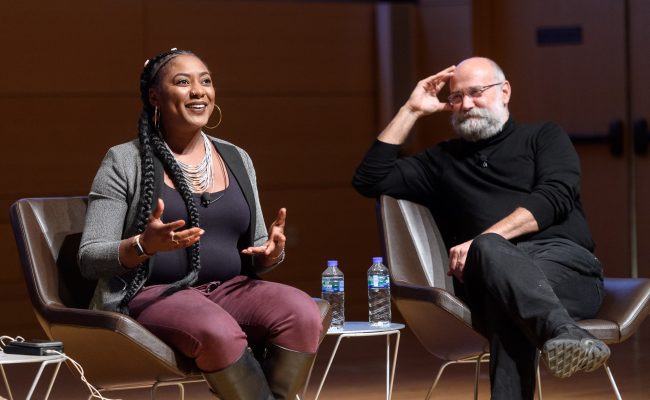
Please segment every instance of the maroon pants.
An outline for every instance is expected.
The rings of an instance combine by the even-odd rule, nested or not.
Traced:
[[[319,310],[312,298],[298,289],[278,283],[252,279],[245,276],[238,276],[221,284],[216,282],[182,290],[166,297],[160,297],[167,285],[155,285],[143,288],[129,303],[130,315],[162,340],[188,357],[195,359],[198,368],[205,372],[214,372],[227,367],[237,360],[249,343],[254,344],[270,343],[296,351],[311,353],[316,352],[322,327]]]

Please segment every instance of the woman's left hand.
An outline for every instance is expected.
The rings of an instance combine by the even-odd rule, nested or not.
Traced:
[[[284,232],[287,212],[285,208],[281,208],[275,221],[270,226],[268,239],[262,246],[251,246],[241,251],[244,254],[257,256],[262,258],[262,264],[266,266],[272,265],[278,262],[283,257],[286,239]]]

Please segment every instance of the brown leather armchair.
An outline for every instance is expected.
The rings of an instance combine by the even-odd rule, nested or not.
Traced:
[[[92,310],[87,309],[96,284],[82,277],[77,266],[77,253],[84,224],[87,202],[86,197],[66,197],[59,198],[21,199],[12,205],[10,211],[12,224],[30,299],[39,323],[49,338],[62,341],[67,355],[80,363],[84,369],[88,380],[101,391],[143,388],[151,388],[152,399],[158,387],[174,385],[179,387],[181,398],[184,398],[183,383],[204,381],[193,361],[176,352],[130,317],[118,313]],[[331,315],[328,302],[317,300],[320,308],[325,332],[329,326]]]
[[[447,252],[437,227],[428,209],[417,204],[403,200],[397,200],[388,196],[381,196],[380,201],[380,224],[384,249],[391,277],[391,295],[397,308],[411,330],[429,353],[444,361],[437,374],[427,394],[426,399],[430,398],[442,375],[447,366],[458,363],[475,363],[474,398],[478,398],[478,380],[481,362],[489,360],[489,345],[487,340],[472,328],[470,310],[454,293],[452,279],[446,275]]]
[[[486,361],[489,357],[488,341],[472,328],[470,311],[462,301],[455,296],[451,278],[447,276],[447,252],[438,229],[429,210],[425,207],[406,200],[397,200],[388,196],[381,196],[379,203],[379,215],[382,240],[391,276],[391,293],[396,306],[410,328],[425,348],[433,355],[445,361],[439,371],[425,398],[430,398],[445,368],[450,364],[472,362],[476,366],[474,398],[478,393],[478,375],[481,361]],[[606,297],[596,319],[581,320],[578,324],[608,344],[621,343],[632,335],[650,312],[650,279],[605,278]],[[609,367],[605,365],[605,371],[619,400],[620,394]],[[538,396],[542,398],[538,369]]]

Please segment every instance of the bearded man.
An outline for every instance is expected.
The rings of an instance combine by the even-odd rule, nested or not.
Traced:
[[[490,377],[492,399],[533,399],[538,348],[551,373],[559,377],[567,377],[578,371],[594,371],[606,361],[610,353],[606,345],[575,324],[576,320],[594,317],[603,299],[602,267],[593,253],[594,245],[581,205],[579,160],[570,140],[556,123],[517,124],[513,121],[508,110],[512,89],[500,67],[492,60],[475,56],[419,82],[408,100],[370,148],[355,174],[353,185],[363,195],[373,197],[386,194],[424,204],[431,210],[449,251],[449,274],[453,276],[456,293],[471,308],[474,327],[490,341]],[[451,125],[459,137],[439,144],[415,156],[399,158],[400,148],[417,120],[423,115],[451,111]],[[439,101],[439,93],[448,82],[451,92],[446,101]]]

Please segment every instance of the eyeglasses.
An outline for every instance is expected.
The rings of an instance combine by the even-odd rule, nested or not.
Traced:
[[[492,87],[503,84],[505,82],[498,82],[490,85],[475,87],[471,87],[463,91],[452,92],[448,98],[448,102],[453,105],[456,105],[461,103],[466,95],[474,99],[477,99],[482,97],[484,91],[485,91]]]

